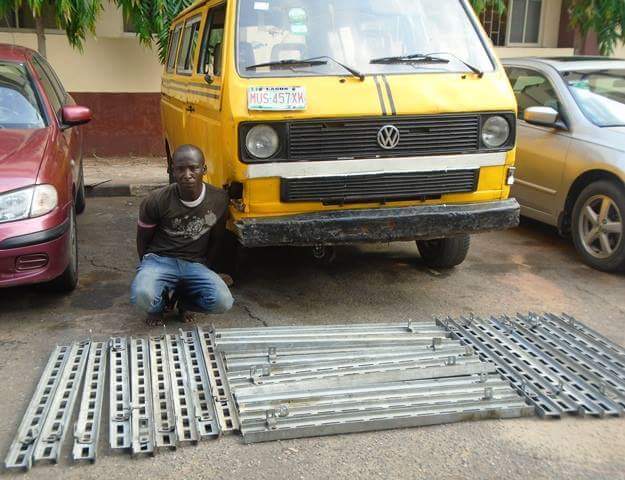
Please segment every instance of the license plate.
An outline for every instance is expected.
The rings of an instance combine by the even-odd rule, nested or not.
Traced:
[[[305,87],[248,87],[248,110],[269,110],[273,111],[280,110],[305,110],[307,106]]]

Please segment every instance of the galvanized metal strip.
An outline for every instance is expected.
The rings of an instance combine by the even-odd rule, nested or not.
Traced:
[[[311,339],[270,339],[255,341],[240,341],[233,339],[229,339],[221,340],[215,343],[216,350],[222,352],[259,351],[266,352],[268,348],[285,349],[301,349],[318,348],[347,347],[357,347],[364,348],[382,346],[408,346],[418,344],[422,344],[432,337],[428,336],[427,339],[417,336],[413,337],[407,334],[393,336],[385,335],[378,338],[371,338],[365,339],[354,337],[343,337],[325,341],[322,339],[317,340]]]
[[[418,380],[359,385],[351,387],[342,387],[305,390],[289,390],[273,393],[259,393],[251,389],[239,389],[235,395],[238,405],[244,404],[261,403],[278,404],[290,401],[297,402],[306,402],[312,399],[320,401],[331,400],[343,398],[359,398],[360,396],[375,395],[381,398],[397,396],[401,397],[404,392],[409,392],[436,389],[441,390],[447,389],[452,390],[474,385],[485,386],[496,386],[502,384],[508,385],[507,381],[503,380],[497,372],[484,375],[471,375],[451,377],[431,378]]]
[[[296,340],[304,340],[308,339],[317,342],[348,338],[356,340],[365,340],[370,339],[375,340],[379,338],[394,340],[398,338],[407,336],[410,338],[440,336],[442,332],[437,328],[422,329],[410,331],[405,327],[391,330],[347,331],[320,330],[316,331],[306,331],[302,332],[298,331],[270,333],[269,332],[261,333],[220,334],[216,332],[216,341],[218,346],[223,342],[227,341],[246,342],[259,342],[268,340],[279,339],[285,340],[289,339]]]
[[[244,442],[248,443],[336,434],[430,425],[489,418],[512,418],[531,415],[534,410],[519,399],[506,402],[500,402],[496,400],[490,400],[455,404],[453,410],[448,404],[442,407],[430,406],[426,408],[406,407],[381,411],[377,413],[368,413],[354,412],[350,414],[345,414],[340,418],[333,416],[326,418],[318,418],[318,423],[312,423],[309,418],[293,422],[288,422],[288,417],[280,419],[271,425],[259,426],[243,429]]]
[[[317,325],[292,325],[274,326],[251,328],[221,328],[216,333],[217,336],[230,335],[237,335],[243,333],[258,333],[263,334],[275,332],[308,331],[321,331],[325,332],[330,331],[368,331],[394,329],[407,330],[407,326],[409,325],[417,329],[427,329],[436,328],[435,322],[431,321],[416,321],[408,320],[408,322],[372,323],[339,324]]]
[[[56,390],[61,379],[61,375],[70,354],[71,346],[56,346],[49,358],[25,413],[5,459],[5,468],[10,469],[30,469],[32,462],[32,453],[35,442],[39,435]]]
[[[130,359],[131,409],[131,451],[133,455],[146,454],[154,455],[155,449],[154,426],[154,418],[152,404],[152,396],[149,351],[147,339],[130,337]]]
[[[357,361],[390,359],[409,358],[433,351],[452,353],[462,347],[455,341],[432,347],[431,341],[429,345],[403,348],[368,349],[346,352],[321,353],[313,355],[306,354],[298,355],[280,355],[277,350],[270,349],[266,355],[243,358],[233,358],[229,355],[224,355],[225,363],[230,373],[239,370],[248,370],[253,366],[271,365],[280,367],[285,366],[315,364],[322,362],[341,361],[348,360]]]
[[[352,387],[366,383],[370,384],[414,380],[476,374],[490,373],[494,371],[493,365],[477,360],[463,363],[451,363],[447,365],[435,365],[425,366],[416,364],[406,367],[381,368],[366,370],[355,373],[350,371],[338,372],[325,376],[320,375],[315,378],[305,379],[292,382],[282,382],[278,379],[270,379],[267,384],[241,386],[234,388],[235,393],[248,389],[252,389],[248,394],[260,394],[319,389],[337,387]]]
[[[180,330],[180,334],[187,368],[187,372],[191,388],[191,394],[193,398],[198,429],[201,438],[205,438],[219,435],[219,427],[215,410],[209,377],[202,353],[202,350],[197,332],[193,331],[184,331]]]
[[[172,385],[171,381],[168,351],[164,336],[151,336],[149,339],[150,361],[150,367],[152,391],[154,419],[154,429],[155,445],[157,449],[162,448],[176,449],[178,443],[176,431],[176,424],[173,401]]]
[[[200,327],[196,327],[196,332],[200,342],[203,357],[208,375],[220,432],[230,432],[239,429],[239,423],[234,402],[227,379],[226,372],[222,356],[215,350],[214,343],[214,338],[211,331],[205,331]]]
[[[132,439],[131,434],[131,402],[129,362],[127,338],[123,337],[116,337],[110,339],[109,358],[109,439],[111,449],[127,449],[131,448]]]
[[[228,380],[232,383],[250,380],[253,376],[252,372],[257,370],[269,376],[295,376],[299,377],[320,372],[327,373],[339,370],[393,366],[432,361],[445,362],[451,357],[461,358],[467,356],[466,348],[459,345],[453,349],[434,351],[430,350],[408,355],[378,359],[354,359],[331,361],[320,361],[315,364],[309,363],[302,365],[277,366],[273,365],[267,366],[252,367],[246,370],[228,370]],[[473,355],[472,350],[468,356]]]
[[[559,363],[545,353],[537,346],[516,332],[516,325],[505,319],[499,320],[493,317],[490,321],[491,327],[505,335],[533,360],[532,364],[536,367],[553,373],[570,395],[576,398],[587,408],[587,413],[599,416],[605,414],[618,416],[623,412],[623,408],[613,402],[595,387],[569,369]]]
[[[61,379],[55,392],[49,409],[33,450],[33,462],[49,461],[54,463],[58,462],[63,441],[69,428],[74,405],[85,368],[90,346],[89,340],[72,344],[69,357],[61,374]]]
[[[567,406],[562,410],[572,413],[583,414],[587,413],[600,417],[603,413],[603,409],[591,401],[570,383],[559,377],[557,373],[539,361],[529,353],[521,348],[518,343],[493,326],[492,320],[483,320],[478,322],[474,322],[472,326],[480,330],[483,334],[488,336],[499,345],[499,350],[515,361],[519,365],[536,381],[540,383],[545,390],[560,403]]]
[[[352,346],[348,345],[336,346],[314,346],[303,348],[279,348],[275,347],[261,348],[256,348],[249,351],[221,352],[225,361],[230,362],[234,360],[243,360],[266,355],[270,355],[275,357],[290,356],[308,356],[332,354],[361,352],[365,351],[369,353],[386,352],[390,350],[403,351],[414,349],[432,348],[433,342],[437,346],[449,346],[457,344],[456,340],[452,340],[448,338],[438,336],[436,337],[418,338],[406,345],[397,344],[374,346]]]
[[[90,348],[86,366],[84,386],[80,403],[78,416],[74,428],[74,441],[72,457],[74,461],[87,460],[92,462],[96,461],[100,430],[103,399],[105,392],[106,370],[107,362],[108,346],[106,342],[93,342]]]
[[[240,416],[242,428],[251,423],[265,422],[267,411],[272,410],[288,412],[289,417],[294,418],[305,416],[312,417],[323,414],[335,414],[340,415],[347,412],[358,411],[362,412],[412,406],[429,406],[434,405],[441,406],[446,404],[452,406],[455,402],[478,401],[487,397],[491,397],[500,400],[513,400],[520,401],[521,397],[505,383],[495,387],[475,386],[453,391],[443,390],[439,391],[435,390],[407,393],[398,398],[382,398],[376,397],[352,399],[346,398],[333,402],[319,402],[314,400],[310,402],[296,403],[289,402],[274,406],[265,407],[264,405],[252,404],[240,404]]]
[[[170,372],[172,383],[173,402],[176,422],[176,431],[179,442],[186,442],[197,443],[199,439],[199,434],[195,417],[195,408],[187,375],[187,370],[184,361],[184,355],[181,340],[178,336],[169,334],[165,336],[168,353]]]
[[[508,380],[513,388],[519,393],[526,396],[536,407],[538,415],[559,418],[563,408],[547,395],[542,385],[525,373],[523,367],[516,365],[508,359],[478,333],[473,332],[468,326],[469,320],[464,319],[464,325],[449,317],[445,321],[439,320],[440,325],[448,329],[453,337],[461,340],[464,344],[472,346],[484,360],[493,362],[502,376]]]

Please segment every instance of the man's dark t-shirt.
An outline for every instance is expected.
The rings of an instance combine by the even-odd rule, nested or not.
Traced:
[[[228,197],[224,190],[205,184],[205,192],[203,200],[196,206],[190,207],[183,204],[179,196],[177,184],[173,184],[151,192],[143,201],[140,208],[139,225],[145,228],[155,228],[154,235],[145,252],[195,262],[205,263],[214,260],[206,257],[214,250],[216,240],[225,227],[227,213]]]

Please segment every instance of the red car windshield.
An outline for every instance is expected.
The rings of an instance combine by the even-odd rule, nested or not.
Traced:
[[[0,129],[4,128],[11,129],[33,129],[45,127],[45,123],[34,89],[24,66],[16,63],[0,62]]]

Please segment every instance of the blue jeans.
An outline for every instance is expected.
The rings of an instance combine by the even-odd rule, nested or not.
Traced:
[[[221,277],[201,263],[191,262],[170,257],[161,256],[151,253],[144,255],[131,286],[131,303],[147,313],[152,314],[159,314],[163,312],[166,306],[169,293],[175,291],[179,296],[178,305],[184,310],[197,312],[218,314],[228,311],[233,305],[233,298],[228,288]]]

